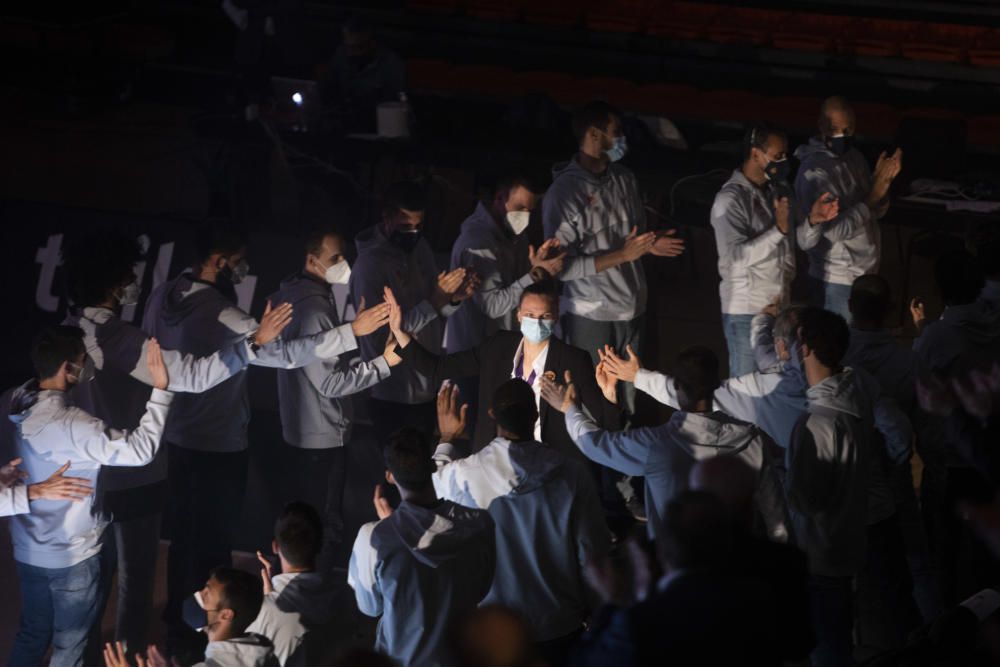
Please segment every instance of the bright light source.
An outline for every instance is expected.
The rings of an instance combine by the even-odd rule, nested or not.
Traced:
[[[295,92],[292,96],[292,100],[296,105],[301,106],[303,102],[303,95],[299,92]]]

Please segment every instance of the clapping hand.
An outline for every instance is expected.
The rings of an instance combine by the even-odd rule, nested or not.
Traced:
[[[564,413],[572,406],[577,404],[577,394],[570,371],[566,370],[564,374],[565,384],[561,384],[546,375],[543,375],[540,382],[541,393],[542,399],[546,401],[551,407]]]
[[[253,337],[253,342],[257,345],[263,346],[268,344],[277,338],[285,327],[291,322],[293,310],[292,304],[286,303],[282,303],[276,308],[272,308],[270,300],[268,300],[258,328]]]
[[[617,404],[617,384],[618,380],[609,373],[605,362],[606,350],[599,347],[597,351],[600,360],[595,369],[595,379],[605,398],[612,404]]]
[[[146,356],[147,368],[151,378],[151,383],[154,388],[162,390],[166,390],[169,384],[169,376],[163,360],[162,350],[156,338],[152,338],[147,342]]]
[[[404,348],[409,344],[411,337],[408,333],[403,330],[403,312],[401,307],[395,297],[394,293],[390,287],[386,286],[383,290],[385,301],[389,306],[389,318],[388,322],[391,334],[399,348]]]
[[[431,301],[436,310],[440,310],[452,300],[453,294],[461,288],[466,278],[466,269],[463,267],[459,267],[451,271],[447,272],[443,271],[438,275]]]
[[[368,335],[376,331],[386,325],[389,320],[389,304],[383,302],[366,309],[365,298],[361,297],[358,310],[354,320],[351,325],[352,331],[356,337]]]
[[[624,259],[628,262],[636,261],[646,254],[652,251],[653,245],[657,242],[656,233],[652,232],[646,232],[640,235],[638,232],[637,227],[633,227],[626,239],[621,252]]]
[[[552,238],[545,241],[536,252],[533,246],[529,245],[528,249],[530,266],[531,264],[533,270],[538,269],[545,271],[548,275],[553,277],[558,275],[562,271],[566,252],[561,250],[560,243],[557,238]]]
[[[373,497],[373,503],[377,515],[380,520],[388,518],[392,515],[393,509],[388,500],[383,494],[383,489],[381,484],[376,484]]]
[[[808,218],[809,224],[815,226],[835,219],[839,214],[839,199],[834,196],[829,192],[823,192],[812,205]]]
[[[634,383],[638,371],[642,368],[640,360],[630,344],[626,348],[628,358],[624,359],[618,356],[616,352],[609,346],[605,346],[605,354],[602,360],[605,365],[605,370],[608,375],[618,380]]]
[[[261,575],[264,595],[267,595],[273,591],[272,572],[272,563],[258,550],[256,553],[258,560],[262,564]]]

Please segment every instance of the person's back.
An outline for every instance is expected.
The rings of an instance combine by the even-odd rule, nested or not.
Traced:
[[[393,435],[386,449],[388,480],[399,488],[403,500],[394,511],[377,493],[375,505],[381,519],[361,527],[354,545],[347,580],[354,590],[359,609],[368,616],[381,616],[376,635],[376,648],[387,653],[406,667],[453,665],[447,653],[447,634],[454,622],[474,609],[487,593],[493,579],[495,556],[493,523],[487,511],[464,507],[436,497],[431,479],[433,465],[423,436],[412,429],[404,429]]]
[[[592,476],[581,463],[569,459],[538,442],[507,442],[507,450],[511,466],[520,473],[509,492],[492,500],[487,508],[497,527],[497,567],[493,585],[484,602],[504,605],[516,610],[526,618],[538,641],[548,641],[569,635],[581,627],[590,606],[583,584],[583,566],[587,558],[597,558],[607,551],[608,533]],[[503,447],[503,443],[494,442],[488,447]]]

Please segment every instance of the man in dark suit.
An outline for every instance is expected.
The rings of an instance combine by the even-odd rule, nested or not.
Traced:
[[[479,405],[475,431],[472,441],[472,452],[479,451],[495,437],[495,425],[488,413],[493,394],[500,385],[513,377],[524,379],[534,389],[540,415],[533,438],[556,448],[561,452],[580,461],[587,461],[570,439],[562,415],[539,399],[542,376],[564,380],[566,372],[570,373],[583,404],[603,428],[618,428],[619,408],[607,399],[596,382],[593,363],[587,351],[568,345],[551,334],[559,317],[559,298],[553,281],[544,280],[525,287],[516,313],[521,332],[500,331],[473,349],[437,357],[411,339],[400,323],[393,328],[401,357],[411,363],[415,372],[431,377],[431,386],[437,386],[447,379],[453,380],[479,375]],[[613,497],[607,494],[613,487],[601,493],[606,502]],[[388,289],[385,298],[392,304],[395,300]],[[390,318],[390,327],[394,327],[394,320]]]

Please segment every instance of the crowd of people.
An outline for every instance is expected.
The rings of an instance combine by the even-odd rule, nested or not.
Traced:
[[[873,169],[853,143],[856,115],[847,100],[833,96],[820,107],[818,134],[793,152],[800,163],[793,181],[787,136],[764,123],[747,130],[741,160],[711,208],[729,373],[702,344],[672,351],[671,375],[642,365],[649,288],[642,258],[679,256],[686,244],[673,230],[651,229],[636,176],[620,162],[627,152],[622,113],[604,102],[588,103],[572,119],[579,149],[544,188],[518,172],[501,179],[464,223],[443,271],[424,235],[425,190],[416,182],[400,182],[382,192],[381,221],[352,239],[323,228],[305,238],[303,265],[271,294],[260,320],[238,308],[235,288],[249,271],[245,237],[210,227],[200,236],[196,264],[152,290],[139,327],[120,318],[121,309],[139,301],[137,241],[121,233],[78,234],[64,244],[63,263],[71,306],[65,323],[39,331],[29,351],[36,376],[0,399],[12,461],[0,471],[0,510],[9,520],[23,609],[9,665],[56,665],[342,665],[465,666],[853,664],[862,655],[880,665],[987,664],[999,657],[995,553],[1000,555],[1000,459],[992,449],[1000,387],[1000,240],[942,253],[934,273],[946,310],[931,322],[920,299],[909,304],[919,335],[910,349],[887,328],[895,297],[879,270],[880,226],[903,155],[880,155]],[[233,568],[232,551],[247,484],[250,413],[246,369],[251,364],[275,368],[283,439],[282,497],[289,499],[276,521],[271,553],[258,552],[260,573]],[[345,498],[348,445],[363,396],[386,473],[369,498]],[[340,655],[330,639],[343,619],[336,586],[347,583],[361,613],[379,618],[374,648]],[[168,538],[164,647],[153,646],[153,594],[161,525]],[[664,424],[638,427],[634,422],[637,391],[675,410]],[[378,519],[347,535],[344,503],[372,505]],[[117,574],[115,643],[102,645],[100,625]],[[797,248],[808,257],[808,294],[793,294]],[[345,322],[331,289],[347,287],[358,315]],[[545,241],[535,248],[526,233],[539,206]],[[354,542],[345,576],[338,548]]]

